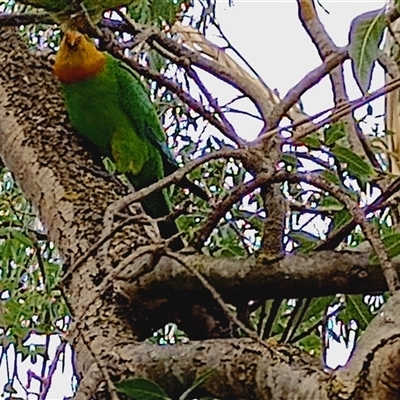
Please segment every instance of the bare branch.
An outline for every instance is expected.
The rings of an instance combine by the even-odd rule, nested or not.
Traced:
[[[178,57],[203,70],[215,76],[238,90],[252,101],[265,121],[271,110],[271,103],[273,95],[272,91],[264,86],[258,79],[253,77],[242,68],[220,48],[209,41],[199,32],[189,27],[186,27],[177,22],[173,25],[172,33],[182,36],[185,46],[175,40],[168,38],[164,33],[159,32],[149,38],[148,43],[153,47],[153,41],[157,43],[168,52],[164,55],[173,54],[173,58]],[[115,21],[111,24],[104,20],[104,26],[114,30],[118,29],[130,33],[135,36],[144,29],[140,24],[123,22],[116,24]],[[194,43],[201,48],[201,52],[195,49]]]
[[[344,238],[350,234],[352,230],[356,227],[357,222],[353,219],[350,221],[340,229],[329,236],[328,239],[316,247],[316,251],[332,249],[336,247]],[[365,214],[375,211],[385,206],[386,201],[392,196],[400,190],[400,178],[397,178],[387,189],[382,192],[378,198],[364,209]]]
[[[233,190],[231,194],[215,207],[215,210],[208,217],[202,228],[196,235],[191,244],[197,249],[200,250],[204,243],[207,239],[220,220],[230,209],[230,208],[244,196],[252,192],[256,189],[272,180],[272,175],[260,173],[254,180],[243,184]]]
[[[283,128],[277,128],[266,132],[257,138],[252,144],[264,142],[267,143],[270,138],[284,131],[289,131],[299,127],[308,123],[308,122],[318,118],[330,111],[333,111],[331,115],[318,122],[316,122],[311,126],[307,126],[300,132],[295,133],[291,138],[285,141],[285,143],[295,143],[311,133],[328,124],[331,124],[338,121],[342,117],[347,114],[350,113],[377,98],[400,87],[400,78],[399,78],[392,81],[386,85],[364,96],[359,97],[359,98],[348,102],[342,105],[338,108],[332,108],[319,112],[316,114]]]
[[[288,177],[288,181],[304,181],[329,192],[347,207],[355,222],[360,225],[365,236],[375,251],[379,259],[382,270],[387,282],[389,289],[392,293],[400,289],[400,282],[396,271],[391,261],[387,251],[381,239],[377,228],[366,219],[364,211],[362,210],[354,200],[339,187],[325,180],[319,175],[306,173],[308,174],[298,174]]]
[[[227,119],[221,109],[217,101],[208,90],[202,82],[200,78],[196,72],[192,67],[186,67],[186,71],[189,77],[192,78],[199,88],[202,91],[210,105],[214,108],[221,120],[224,124],[226,128],[226,136],[236,144],[241,149],[244,145],[244,141],[237,134],[234,127],[232,125]]]
[[[340,48],[333,54],[325,58],[322,64],[308,73],[292,88],[288,92],[279,104],[275,106],[270,116],[268,125],[270,129],[276,128],[277,125],[283,116],[287,114],[290,109],[298,102],[303,94],[318,83],[322,79],[332,71],[336,67],[345,61],[348,57],[348,52],[347,48]]]
[[[39,12],[37,13],[32,13],[10,14],[0,14],[0,26],[16,26],[32,24],[55,24],[54,20],[49,13],[45,12]]]

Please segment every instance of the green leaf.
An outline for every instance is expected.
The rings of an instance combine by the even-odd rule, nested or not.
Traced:
[[[299,249],[302,253],[306,253],[306,254],[312,251],[318,242],[318,238],[308,233],[304,232],[290,232],[289,237],[294,240],[300,244],[300,249]]]
[[[316,357],[322,356],[321,355],[321,338],[314,333],[311,333],[311,334],[302,339],[298,344],[299,347],[306,352]]]
[[[332,296],[328,296],[313,298],[303,318],[303,321],[307,321],[309,319],[313,319],[315,320],[322,317],[326,312],[327,311],[329,306],[331,306],[337,296],[333,295]]]
[[[335,214],[333,221],[333,228],[336,230],[340,229],[341,227],[346,225],[352,218],[352,216],[350,212],[346,209],[342,209],[342,210]]]
[[[392,258],[400,254],[400,233],[395,232],[397,233],[390,234],[382,239],[384,245],[387,250],[390,257]],[[369,262],[374,265],[378,265],[379,261],[378,256],[374,253],[375,254],[371,254]]]
[[[9,228],[7,228],[1,227],[0,230],[0,238],[8,238],[9,236],[9,232],[10,232]]]
[[[163,389],[159,385],[154,382],[147,379],[141,378],[137,378],[133,379],[129,379],[115,383],[115,386],[118,391],[126,395],[135,400],[168,400],[170,399]]]
[[[352,61],[352,67],[355,78],[362,92],[365,94],[369,88],[371,81],[373,66],[379,55],[379,45],[382,39],[386,25],[385,18],[385,8],[375,10],[359,15],[352,21],[349,36],[349,55]]]
[[[343,310],[338,313],[338,318],[346,324],[348,324],[352,319],[356,320],[358,325],[361,330],[365,330],[367,326],[372,319],[374,315],[370,311],[369,306],[365,303],[364,299],[364,295],[346,295],[346,306]]]
[[[215,373],[216,369],[217,368],[212,368],[214,369],[210,369],[206,370],[198,376],[196,378],[194,382],[191,387],[184,392],[179,398],[179,400],[185,400],[192,391],[202,384],[207,380]]]
[[[296,168],[300,166],[301,165],[297,157],[291,154],[282,154],[281,159],[287,166],[292,166],[290,167]]]
[[[313,149],[317,150],[321,148],[322,144],[319,138],[319,135],[315,132],[311,134],[302,139],[302,142],[306,145],[311,149]]]
[[[15,253],[14,250],[14,245],[12,240],[6,240],[3,246],[2,245],[1,257],[4,264],[7,264],[9,261],[14,259],[14,257],[13,257]]]
[[[326,196],[322,198],[321,203],[321,207],[325,207],[331,209],[333,210],[331,211],[339,211],[343,209],[344,207],[344,205],[338,200],[335,197],[331,196]]]
[[[327,181],[336,185],[341,186],[341,181],[339,177],[336,173],[331,171],[326,170],[321,173],[321,174],[323,178]]]
[[[191,5],[190,1],[184,0],[135,0],[129,8],[129,14],[134,20],[143,24],[156,24],[160,27],[163,27],[162,23],[167,22],[170,26],[178,19],[183,10],[188,10]]]
[[[348,172],[355,177],[360,179],[362,181],[375,175],[376,174],[372,166],[348,148],[336,145],[332,148],[332,152],[337,158],[341,163],[346,163]]]
[[[160,71],[166,67],[166,62],[165,58],[161,56],[158,52],[152,49],[149,49],[147,54],[148,56],[149,68],[156,70],[156,71]]]
[[[18,240],[21,244],[29,247],[33,246],[33,244],[30,238],[28,237],[20,231],[19,230],[10,228],[10,232],[14,238]]]
[[[340,139],[346,136],[345,124],[343,122],[339,122],[330,126],[324,130],[324,139],[325,145],[329,147],[333,145]]]

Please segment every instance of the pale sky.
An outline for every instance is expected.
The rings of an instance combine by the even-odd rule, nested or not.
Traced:
[[[252,65],[270,87],[279,91],[281,97],[308,72],[320,64],[318,54],[297,18],[297,6],[295,1],[244,1],[234,0],[234,7],[228,7],[228,0],[218,0],[217,17],[226,35],[231,42]],[[323,5],[331,14],[329,16],[321,9],[320,13],[323,23],[337,45],[341,46],[347,43],[350,22],[358,14],[382,7],[386,3],[382,1],[322,1]],[[305,110],[309,115],[332,106],[329,81],[326,79],[302,98]],[[54,381],[48,399],[60,400],[65,396],[71,396],[71,370],[67,365],[64,376],[61,372],[61,364]],[[247,139],[251,139],[259,132],[259,124],[251,122],[239,115],[230,118]],[[348,355],[344,347],[333,347],[328,360],[332,368],[346,361]],[[40,375],[41,363],[31,365],[25,361],[19,375],[23,384],[28,383],[25,371],[30,368]],[[359,97],[360,93],[350,74],[348,72],[346,82],[351,98]],[[0,367],[0,392],[6,382],[6,366],[3,358]],[[384,77],[377,71],[371,91],[382,85]],[[223,92],[217,93],[221,100],[229,90],[223,88]],[[9,359],[9,367],[12,368],[13,360]],[[34,382],[33,391],[39,386]],[[211,90],[216,91],[218,86],[213,86]],[[19,391],[19,396],[24,396],[23,392]],[[381,111],[383,102],[380,102]]]
[[[310,71],[321,63],[315,48],[297,17],[297,3],[293,1],[235,1],[233,7],[228,7],[227,2],[220,0],[217,4],[217,17],[225,34],[236,48],[251,64],[271,89],[277,89],[281,97]],[[321,9],[319,13],[328,32],[339,47],[347,44],[349,28],[352,19],[359,14],[382,7],[386,3],[382,1],[322,1],[323,6],[330,12],[330,16]],[[323,109],[333,106],[331,94],[329,78],[325,78],[319,85],[306,93],[302,99],[306,112],[311,115]],[[352,76],[348,60],[346,66],[347,75],[346,84],[351,98],[355,98],[361,95]],[[258,133],[258,124],[254,124],[254,130],[247,128],[239,133],[250,140]],[[371,91],[383,84],[383,75],[374,79]],[[232,118],[234,122],[243,120],[243,116],[237,115]],[[240,122],[233,124],[240,126]]]

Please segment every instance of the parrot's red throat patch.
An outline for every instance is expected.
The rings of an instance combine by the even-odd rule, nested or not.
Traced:
[[[78,65],[58,64],[56,63],[54,67],[54,73],[62,83],[72,83],[87,79],[92,77],[96,75],[102,71],[104,67],[106,60],[104,56],[84,65]]]

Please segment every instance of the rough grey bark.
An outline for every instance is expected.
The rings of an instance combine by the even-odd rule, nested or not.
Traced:
[[[369,248],[362,251],[323,251],[315,253],[309,256],[301,254],[287,256],[278,262],[264,264],[262,260],[251,257],[245,260],[219,259],[211,259],[205,256],[186,256],[181,259],[199,270],[213,285],[225,300],[234,303],[236,298],[247,299],[263,299],[312,297],[333,295],[337,293],[359,294],[366,293],[381,293],[387,290],[387,286],[379,266],[369,264],[370,253]],[[163,257],[154,270],[131,284],[129,277],[134,271],[127,270],[121,277],[121,286],[129,298],[146,297],[155,292],[161,298],[175,296],[179,298],[192,296],[197,297],[205,294],[205,289],[195,277],[188,274],[187,270],[176,261]],[[400,261],[397,257],[394,264],[400,272]]]
[[[398,295],[393,296],[363,337],[351,362],[339,375],[325,372],[320,364],[306,354],[290,346],[282,346],[272,342],[262,344],[249,339],[236,339],[193,341],[187,345],[158,347],[137,342],[167,318],[182,318],[171,313],[191,296],[200,303],[209,301],[204,289],[188,271],[165,257],[160,262],[147,230],[136,224],[129,224],[114,235],[107,255],[94,251],[64,283],[64,291],[75,321],[68,336],[77,353],[77,368],[83,378],[76,399],[86,399],[113,386],[111,382],[133,376],[143,376],[155,380],[174,398],[178,397],[204,369],[216,368],[216,372],[200,388],[219,398],[274,399],[375,399],[400,398],[397,383],[399,320]],[[94,246],[104,230],[103,219],[108,206],[125,193],[118,183],[99,175],[100,163],[92,158],[69,128],[61,98],[51,72],[51,62],[41,55],[31,56],[13,29],[1,28],[0,34],[0,156],[14,174],[23,191],[36,207],[52,239],[64,257],[66,271]],[[279,262],[263,265],[261,261],[214,260],[203,256],[186,256],[182,259],[197,266],[227,302],[239,296],[243,299],[323,295],[339,292],[357,293],[386,289],[380,269],[368,265],[368,252],[322,252],[309,256],[290,256]],[[118,278],[112,274],[127,260],[131,260]],[[128,283],[136,271],[141,271],[143,275]]]

